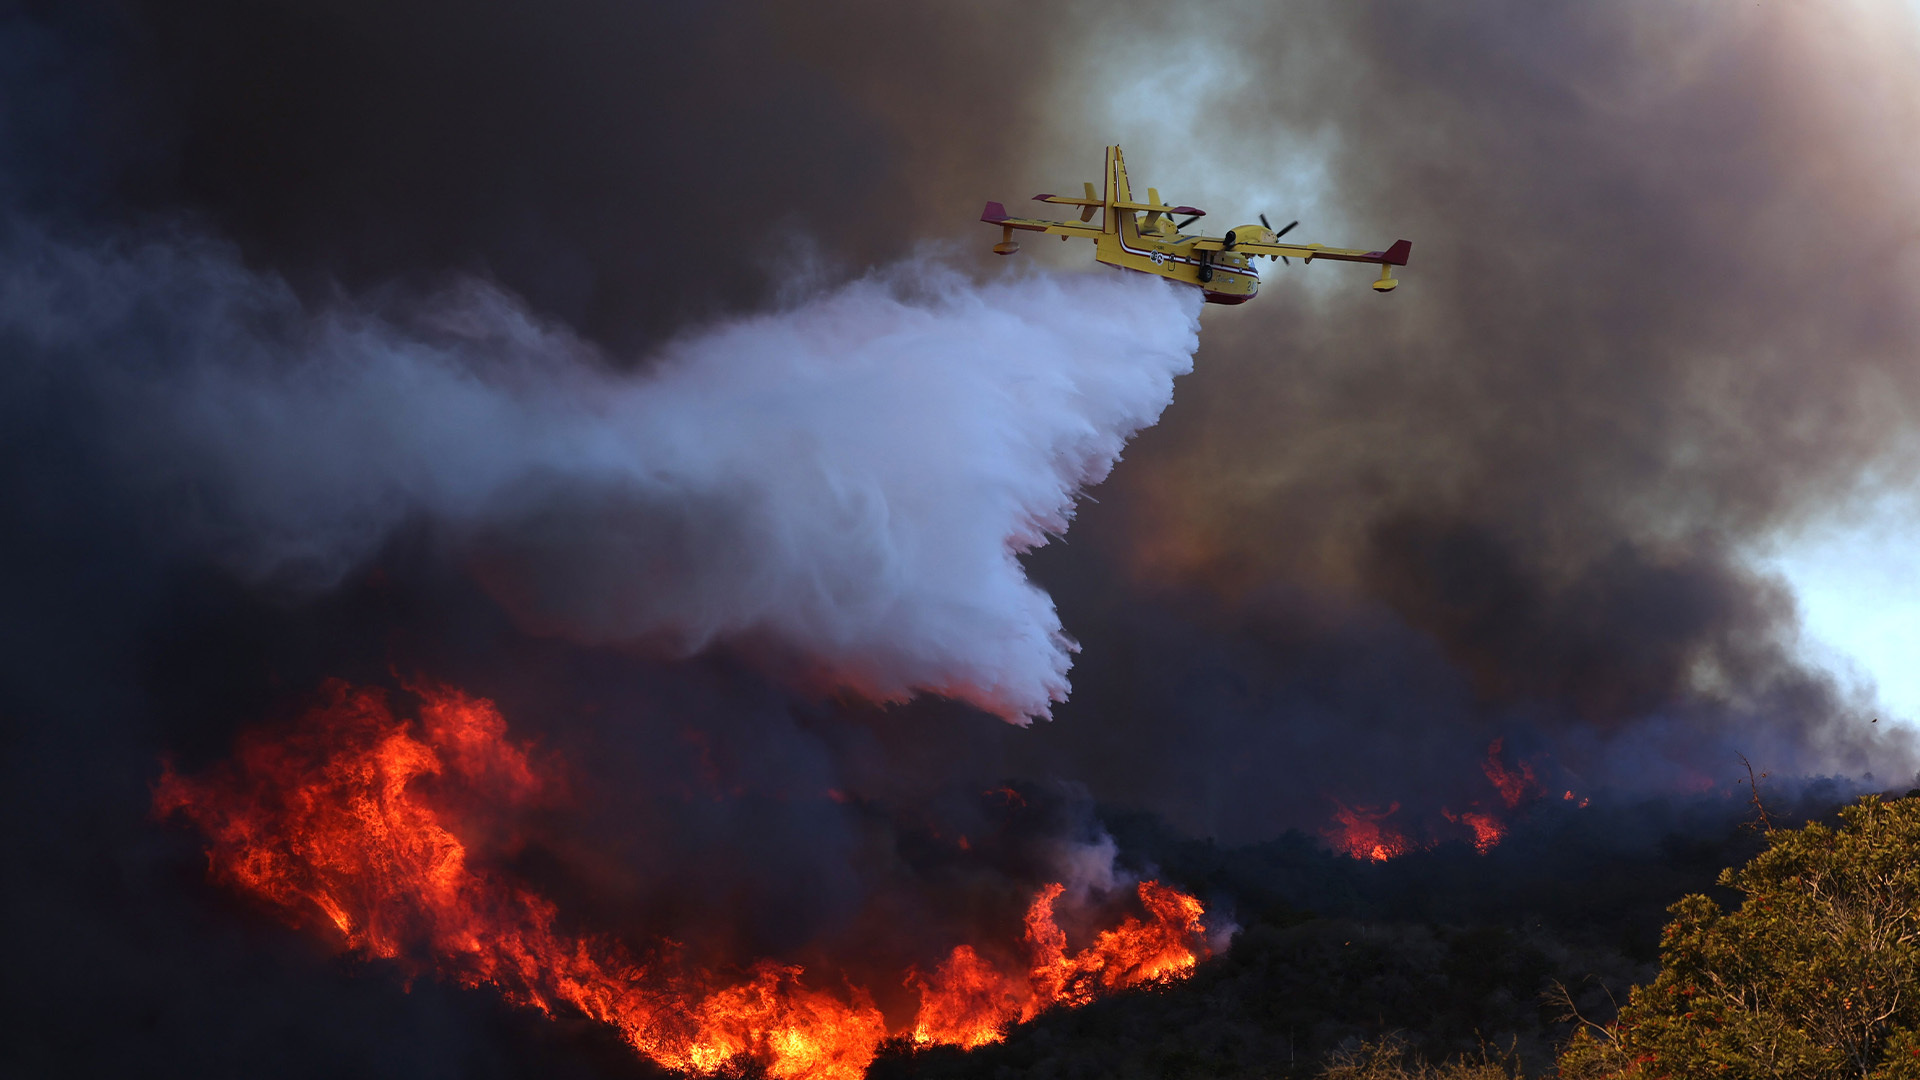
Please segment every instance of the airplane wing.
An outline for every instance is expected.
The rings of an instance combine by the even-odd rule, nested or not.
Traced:
[[[1064,205],[1072,205],[1097,209],[1111,204],[1115,209],[1154,212],[1168,214],[1205,216],[1205,212],[1192,206],[1151,203],[1116,202],[1110,204],[1098,197],[1079,198],[1049,194],[1038,194],[1033,197],[1033,201]]]
[[[988,202],[980,221],[1016,229],[1068,236],[1099,238],[1103,231],[1095,226],[1042,219],[1019,218],[1008,216],[1003,205],[997,202]]]
[[[1383,251],[1365,251],[1331,248],[1316,244],[1299,245],[1237,242],[1231,250],[1237,253],[1297,257],[1307,261],[1316,260],[1345,261],[1405,266],[1410,256],[1411,242],[1402,238]],[[1208,237],[1195,242],[1194,247],[1200,250],[1226,250],[1222,239]]]
[[[1050,194],[1042,194],[1034,196],[1034,201],[1061,204],[1081,206],[1080,219],[1083,223],[1091,220],[1097,210],[1106,205],[1106,201],[1097,194],[1091,181],[1083,183],[1084,198],[1075,198]]]
[[[1034,201],[1077,206],[1081,207],[1080,218],[1082,222],[1090,221],[1097,210],[1107,204],[1096,195],[1090,182],[1085,185],[1085,198],[1075,198],[1050,194],[1040,194],[1033,197]]]

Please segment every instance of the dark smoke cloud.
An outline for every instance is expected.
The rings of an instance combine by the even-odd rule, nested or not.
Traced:
[[[927,200],[952,189],[926,158],[985,167],[1016,154],[1029,113],[1023,98],[1040,46],[1005,40],[994,28],[1015,5],[991,4],[918,14],[871,2],[791,10],[775,4],[694,5],[563,0],[555,4],[203,2],[137,3],[50,13],[80,46],[70,64],[107,73],[82,91],[99,107],[76,118],[65,138],[102,158],[99,183],[135,211],[195,214],[304,287],[434,284],[450,272],[489,274],[540,311],[614,345],[638,345],[700,318],[756,307],[779,281],[778,264],[814,255],[846,268],[896,259],[922,240]]]

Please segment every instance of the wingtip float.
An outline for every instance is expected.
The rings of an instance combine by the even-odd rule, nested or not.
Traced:
[[[1133,201],[1120,146],[1106,148],[1106,193],[1098,195],[1092,182],[1083,183],[1083,196],[1035,195],[1034,201],[1080,207],[1079,223],[1010,216],[1000,202],[988,202],[980,220],[1002,227],[1002,239],[992,250],[1005,256],[1019,251],[1014,229],[1095,240],[1098,262],[1157,275],[1201,289],[1208,303],[1241,304],[1257,295],[1261,279],[1255,265],[1262,254],[1271,260],[1338,261],[1379,264],[1380,272],[1371,288],[1384,294],[1398,285],[1391,268],[1408,264],[1412,242],[1401,238],[1384,250],[1364,251],[1282,242],[1280,238],[1299,223],[1294,221],[1275,232],[1263,214],[1258,225],[1241,225],[1218,237],[1183,232],[1205,212],[1190,206],[1165,204],[1153,187],[1144,203]],[[1097,211],[1103,215],[1098,225],[1092,222]]]

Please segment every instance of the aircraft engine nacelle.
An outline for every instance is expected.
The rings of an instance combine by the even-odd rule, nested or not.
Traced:
[[[1223,250],[1232,251],[1237,243],[1243,240],[1258,243],[1273,243],[1276,239],[1275,235],[1266,227],[1254,224],[1245,224],[1229,230],[1222,239]]]

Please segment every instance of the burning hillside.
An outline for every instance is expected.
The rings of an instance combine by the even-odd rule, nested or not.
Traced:
[[[1355,859],[1382,862],[1450,840],[1466,842],[1482,855],[1498,846],[1510,830],[1510,816],[1544,797],[1547,791],[1538,773],[1540,766],[1534,761],[1520,760],[1509,766],[1503,755],[1503,738],[1495,737],[1488,746],[1481,771],[1492,790],[1492,798],[1471,800],[1463,810],[1442,806],[1437,815],[1412,822],[1397,817],[1402,805],[1396,801],[1384,807],[1349,805],[1335,798],[1333,820],[1321,833],[1335,851]],[[1561,799],[1584,809],[1590,801],[1567,789]]]
[[[1909,516],[1920,335],[1902,228],[1914,210],[1912,5],[1400,5],[1258,5],[1227,21],[1163,5],[837,5],[453,4],[412,1],[65,0],[0,15],[0,564],[0,735],[5,741],[9,1075],[334,1077],[615,1076],[666,1068],[853,1073],[864,1058],[1027,1075],[1283,1074],[1379,1024],[1447,1043],[1537,1028],[1538,955],[1630,986],[1672,902],[1740,860],[1700,855],[1736,750],[1775,773],[1906,788],[1920,755],[1912,719],[1830,662],[1797,578],[1766,557],[1824,529]],[[1258,303],[1218,310],[1151,278],[995,264],[973,210],[1024,177],[1077,181],[1090,144],[1118,141],[1221,223],[1283,214],[1309,233],[1414,237],[1432,258],[1415,291],[1323,293],[1298,264],[1266,264]],[[297,724],[278,712],[333,677],[380,686],[392,671],[433,673],[417,700],[344,687]],[[1068,1028],[1108,1055],[1099,1067],[1043,1066]],[[1899,624],[1893,588],[1861,591],[1859,629]],[[1595,941],[1631,956],[1574,963]]]
[[[1048,884],[1030,902],[1022,937],[983,949],[960,943],[931,973],[904,975],[920,1000],[910,1020],[891,1024],[868,991],[838,975],[765,959],[725,970],[697,968],[668,940],[637,947],[611,936],[571,928],[558,906],[499,867],[517,845],[519,820],[528,810],[564,799],[561,767],[508,738],[505,720],[491,702],[444,687],[421,687],[417,722],[396,715],[381,691],[338,684],[292,730],[276,736],[256,731],[243,737],[233,759],[196,778],[165,769],[153,796],[156,814],[185,818],[206,834],[215,877],[263,901],[288,921],[327,933],[341,949],[397,962],[404,971],[495,989],[509,1001],[549,1014],[570,1011],[614,1026],[635,1050],[665,1067],[704,1073],[751,1061],[775,1077],[858,1077],[890,1035],[920,1043],[974,1047],[999,1040],[1006,1026],[1134,986],[1183,977],[1206,952],[1202,906],[1192,897],[1151,880],[1135,888],[1142,909],[1073,949],[1054,912],[1065,885]],[[1021,957],[1018,965],[987,960],[987,955]]]

